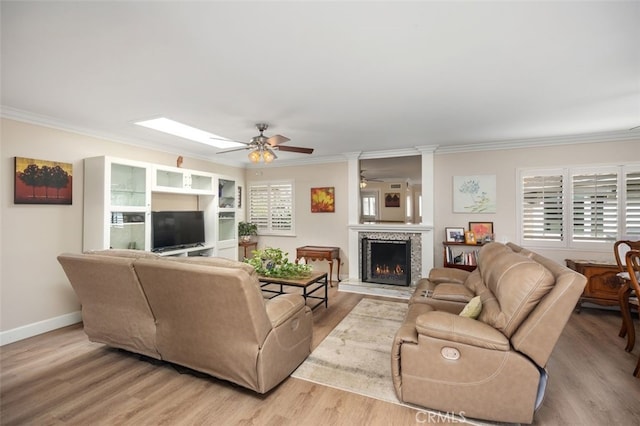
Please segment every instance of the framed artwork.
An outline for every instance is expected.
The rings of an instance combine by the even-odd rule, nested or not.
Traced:
[[[52,161],[42,160],[20,157],[15,157],[14,168],[14,204],[47,204],[68,205],[72,205],[72,164]]]
[[[475,176],[453,176],[453,213],[496,213],[496,175],[477,175]]]
[[[445,230],[446,238],[446,242],[450,242],[463,243],[465,240],[465,232],[464,228],[460,227],[446,227]]]
[[[493,226],[493,222],[469,222],[469,230],[473,232],[477,241],[482,242],[489,241],[493,241],[493,233],[494,235]]]
[[[465,237],[464,242],[467,244],[477,244],[475,234],[471,231],[465,231],[464,236],[465,234]]]
[[[385,193],[384,199],[385,201],[385,207],[400,207],[400,193]]]
[[[320,187],[318,188],[311,188],[311,213],[326,212],[335,212],[335,187]]]

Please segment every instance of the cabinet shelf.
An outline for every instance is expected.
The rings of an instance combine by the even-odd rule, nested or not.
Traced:
[[[443,242],[443,266],[449,268],[455,268],[470,271],[476,270],[477,265],[478,250],[482,247],[482,244],[471,244],[455,242]]]

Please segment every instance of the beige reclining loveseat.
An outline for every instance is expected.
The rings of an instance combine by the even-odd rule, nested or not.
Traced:
[[[61,254],[58,259],[81,303],[84,329],[90,340],[184,366],[232,382],[263,394],[284,380],[304,361],[311,351],[312,329],[312,316],[301,295],[283,294],[269,300],[263,298],[255,271],[247,264],[220,258],[198,257],[165,258],[151,253],[132,250],[107,250],[82,254]]]
[[[477,269],[471,273],[437,268],[430,276],[434,280],[424,279],[418,283],[404,322],[395,337],[391,358],[393,380],[397,396],[402,401],[461,416],[503,422],[532,423],[534,412],[541,404],[547,380],[546,364],[559,337],[586,284],[586,278],[560,264],[514,245],[490,243],[480,249]],[[471,308],[479,296],[481,310],[476,319],[459,315],[468,301]]]

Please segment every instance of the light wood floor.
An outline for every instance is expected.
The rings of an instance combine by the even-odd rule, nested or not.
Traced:
[[[79,324],[1,347],[0,424],[5,425],[176,425],[407,425],[428,424],[426,417],[415,410],[291,378],[266,395],[261,395],[210,377],[196,374],[181,374],[169,364],[147,362],[133,354],[108,348],[88,341]],[[584,308],[580,314],[574,313],[549,362],[550,379],[545,402],[535,417],[535,425],[640,425],[640,381],[631,375],[640,352],[640,343],[630,355],[623,350],[624,340],[616,336],[621,321],[618,313]],[[331,290],[329,308],[320,307],[314,311],[314,347],[318,345],[363,296],[337,292],[335,287]]]

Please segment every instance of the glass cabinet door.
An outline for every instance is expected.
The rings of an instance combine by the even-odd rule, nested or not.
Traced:
[[[235,181],[231,180],[223,179],[219,179],[219,207],[222,208],[230,208],[230,209],[235,207],[235,195],[236,197]]]
[[[148,203],[147,196],[147,169],[145,168],[121,164],[111,163],[111,206],[118,206],[146,207]]]

